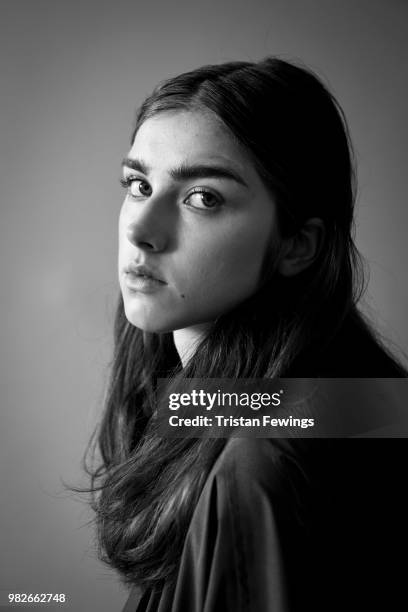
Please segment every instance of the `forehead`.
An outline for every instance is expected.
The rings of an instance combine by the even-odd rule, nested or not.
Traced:
[[[191,162],[214,160],[227,161],[235,167],[238,172],[250,178],[255,172],[248,155],[229,130],[218,118],[209,111],[181,111],[169,112],[161,112],[145,121],[137,131],[132,147],[129,153],[130,158],[142,157],[151,167],[168,166],[182,162]]]

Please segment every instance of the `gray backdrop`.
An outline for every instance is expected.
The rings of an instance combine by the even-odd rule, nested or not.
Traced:
[[[404,349],[408,348],[406,267],[407,251],[407,146],[406,131],[408,43],[408,4],[402,0],[263,0],[149,1],[112,1],[4,0],[0,2],[1,166],[1,376],[1,570],[0,589],[66,593],[72,603],[66,609],[81,611],[119,611],[127,595],[116,576],[95,559],[92,530],[85,523],[92,517],[86,506],[64,492],[59,479],[83,483],[79,464],[86,442],[100,411],[110,353],[112,318],[117,290],[116,276],[117,220],[122,195],[118,183],[120,160],[126,151],[135,107],[159,80],[202,64],[241,59],[253,61],[271,53],[302,60],[330,82],[348,117],[358,156],[360,184],[356,239],[372,270],[366,307],[382,330]]]

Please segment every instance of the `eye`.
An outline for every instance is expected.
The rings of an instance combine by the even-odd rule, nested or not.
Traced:
[[[145,181],[136,177],[132,176],[127,176],[120,180],[121,185],[128,190],[128,194],[133,197],[137,197],[144,196],[146,197],[151,195],[151,188],[149,184]]]
[[[197,188],[190,193],[184,201],[184,203],[188,203],[191,207],[203,210],[216,208],[218,206],[222,204],[219,198],[209,191],[201,188]]]

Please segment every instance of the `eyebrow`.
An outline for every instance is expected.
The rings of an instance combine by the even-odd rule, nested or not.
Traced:
[[[175,180],[179,181],[202,178],[223,178],[233,180],[249,189],[248,185],[240,175],[236,171],[231,168],[216,164],[196,164],[188,165],[184,163],[169,170],[169,175]],[[144,174],[148,176],[151,168],[140,159],[130,158],[125,158],[122,163],[122,167],[128,167]]]

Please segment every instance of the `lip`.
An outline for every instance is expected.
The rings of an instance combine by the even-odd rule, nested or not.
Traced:
[[[152,281],[163,284],[167,284],[155,270],[155,269],[145,264],[137,264],[131,263],[124,268],[124,273],[126,277],[129,277],[129,279],[139,280]]]
[[[164,287],[167,283],[161,279],[157,272],[152,268],[144,264],[134,264],[132,263],[124,268],[124,282],[126,286],[130,291],[148,294],[153,293]]]

